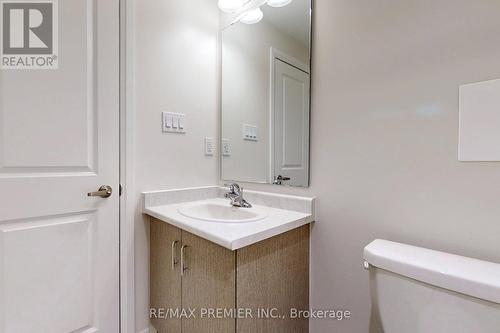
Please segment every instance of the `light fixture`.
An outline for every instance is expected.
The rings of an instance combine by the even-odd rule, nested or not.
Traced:
[[[239,9],[245,4],[245,0],[219,0],[218,3],[218,7],[224,12],[229,13],[233,13],[237,11]]]
[[[274,7],[283,7],[291,3],[294,0],[268,0],[267,3],[269,6]]]
[[[260,8],[256,8],[247,12],[241,17],[240,22],[247,24],[254,24],[259,22],[263,17],[263,13],[261,9]]]

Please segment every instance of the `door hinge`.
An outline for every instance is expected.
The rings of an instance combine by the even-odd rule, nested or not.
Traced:
[[[120,183],[119,188],[119,196],[121,196],[123,191],[123,187]]]

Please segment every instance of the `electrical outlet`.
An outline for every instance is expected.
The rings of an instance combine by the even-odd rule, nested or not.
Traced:
[[[226,139],[223,139],[222,142],[222,155],[227,157],[231,155],[231,147],[230,140]]]
[[[214,150],[215,150],[213,138],[209,137],[205,137],[205,155],[209,156],[213,156],[214,154]]]

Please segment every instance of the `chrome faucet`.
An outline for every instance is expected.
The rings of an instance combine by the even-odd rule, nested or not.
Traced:
[[[225,198],[227,198],[231,200],[231,205],[235,207],[247,208],[251,208],[252,206],[251,204],[246,201],[243,197],[243,188],[242,188],[236,183],[231,183],[233,184],[225,185],[229,187],[229,192],[225,193]]]

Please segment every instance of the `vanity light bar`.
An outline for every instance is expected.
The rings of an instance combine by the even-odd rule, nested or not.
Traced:
[[[254,9],[249,11],[248,11],[240,18],[240,22],[244,23],[245,24],[253,24],[257,23],[262,20],[264,14],[263,14],[262,10],[258,7]]]
[[[246,24],[253,24],[257,23],[262,20],[264,15],[260,7],[261,5],[266,4],[272,7],[283,7],[291,3],[294,0],[267,0],[257,7],[246,11],[240,14],[231,24],[233,24],[239,21]],[[253,0],[218,0],[218,6],[220,10],[226,13],[232,14],[236,13]]]
[[[218,2],[218,6],[221,11],[228,13],[233,13],[237,12],[240,8],[244,6],[245,2],[245,0],[219,0]]]
[[[268,0],[267,3],[269,6],[274,7],[283,7],[291,3],[294,0]]]

